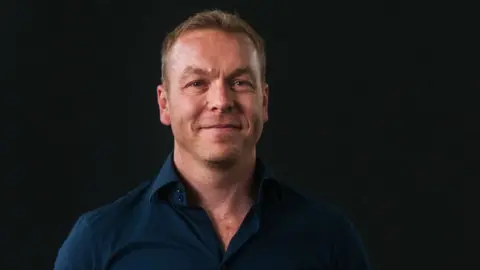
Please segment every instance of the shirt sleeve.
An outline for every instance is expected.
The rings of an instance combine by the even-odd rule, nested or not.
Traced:
[[[84,216],[81,216],[74,225],[65,241],[63,243],[58,252],[54,265],[54,270],[91,270],[95,269],[95,248],[90,228]]]
[[[355,229],[353,224],[349,220],[348,225],[345,229],[340,241],[336,244],[334,249],[333,256],[334,269],[339,270],[370,270],[371,268],[369,261],[368,256],[362,241],[359,235]]]

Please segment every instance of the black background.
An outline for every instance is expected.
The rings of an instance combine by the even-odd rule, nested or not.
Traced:
[[[478,162],[477,93],[480,87],[478,72],[478,22],[473,6],[416,1],[374,1],[270,2],[196,5],[186,2],[175,4],[170,1],[29,1],[1,2],[1,48],[2,142],[2,190],[1,269],[52,269],[56,253],[77,217],[82,213],[118,198],[138,184],[155,176],[172,146],[172,139],[169,129],[160,125],[155,90],[160,78],[160,48],[164,35],[193,12],[215,7],[237,12],[255,27],[266,40],[270,91],[270,119],[259,147],[260,155],[270,164],[281,179],[311,198],[324,198],[337,205],[353,220],[365,243],[374,269],[461,269],[466,266],[465,231],[465,180],[476,180],[475,166]]]

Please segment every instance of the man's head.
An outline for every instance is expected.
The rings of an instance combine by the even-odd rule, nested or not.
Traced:
[[[161,120],[163,124],[171,126],[175,141],[175,149],[189,155],[196,159],[215,164],[230,164],[238,159],[252,154],[263,130],[263,125],[268,119],[268,87],[265,81],[265,57],[262,39],[248,24],[237,16],[220,11],[209,11],[196,14],[185,21],[169,34],[163,44],[162,57],[162,83],[157,89]]]

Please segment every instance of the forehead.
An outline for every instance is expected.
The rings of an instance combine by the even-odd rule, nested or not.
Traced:
[[[253,44],[246,35],[239,33],[228,33],[218,30],[207,29],[205,30],[196,30],[185,33],[180,36],[171,49],[168,56],[168,67],[170,75],[174,76],[179,74],[186,68],[192,66],[198,67],[207,70],[215,70],[221,72],[228,72],[238,68],[247,66],[256,71],[259,70],[259,62],[257,52]]]

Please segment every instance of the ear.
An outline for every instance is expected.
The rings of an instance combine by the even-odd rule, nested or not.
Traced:
[[[168,96],[164,85],[161,84],[157,86],[157,98],[160,114],[160,119],[161,123],[168,126],[171,124],[169,106]]]
[[[263,89],[262,93],[263,97],[262,105],[263,115],[263,119],[264,123],[268,121],[269,117],[268,111],[269,97],[269,87],[267,83],[265,83]]]

